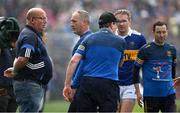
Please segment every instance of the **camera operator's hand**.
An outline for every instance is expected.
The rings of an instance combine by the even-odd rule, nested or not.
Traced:
[[[11,67],[9,68],[4,71],[4,76],[10,78],[16,77],[15,76],[16,74],[13,67]]]

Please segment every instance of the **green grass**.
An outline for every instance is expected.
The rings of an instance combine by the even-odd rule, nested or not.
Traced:
[[[69,106],[69,102],[63,101],[48,101],[50,102],[46,102],[44,109],[44,112],[67,112],[67,110]]]
[[[50,101],[45,104],[44,112],[67,112],[67,110],[69,106],[69,102],[63,101]],[[133,112],[143,112],[143,109],[136,104],[134,108]],[[176,102],[178,111],[180,111],[180,100],[177,100]]]

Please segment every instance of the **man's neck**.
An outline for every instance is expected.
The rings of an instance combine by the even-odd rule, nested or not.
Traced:
[[[89,31],[89,29],[84,30],[81,34],[80,37],[84,35],[85,33]]]
[[[165,42],[161,43],[154,41],[155,44],[159,46],[163,46],[165,44],[163,43]]]
[[[129,29],[128,30],[124,32],[120,32],[118,29],[118,35],[123,36],[124,36],[128,35]]]

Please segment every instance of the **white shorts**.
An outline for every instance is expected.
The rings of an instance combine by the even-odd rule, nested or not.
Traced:
[[[135,100],[137,97],[136,97],[134,84],[130,85],[124,86],[119,86],[120,92],[119,90],[120,94],[120,100],[129,99]]]

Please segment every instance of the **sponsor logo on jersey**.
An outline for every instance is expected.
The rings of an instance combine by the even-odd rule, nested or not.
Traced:
[[[135,43],[136,42],[130,42],[130,46],[133,47],[134,47]]]
[[[167,56],[169,57],[173,56],[172,55],[171,51],[167,51]]]
[[[136,60],[137,56],[138,50],[125,50],[124,55],[124,61],[132,60]]]
[[[80,50],[84,51],[85,49],[86,48],[82,45],[81,45],[77,48]]]

